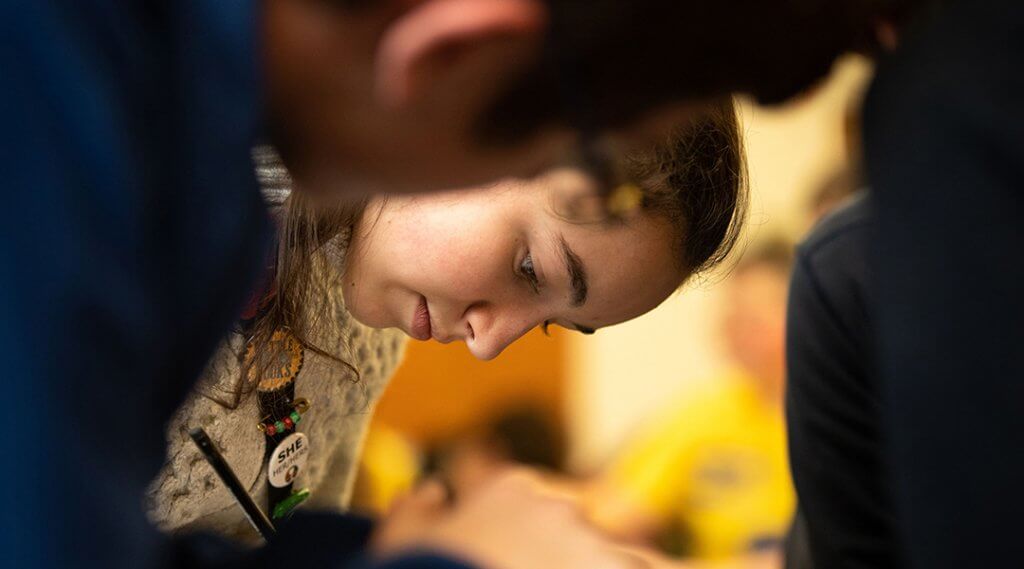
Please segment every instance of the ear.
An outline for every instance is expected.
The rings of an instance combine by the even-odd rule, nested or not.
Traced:
[[[378,45],[375,66],[375,95],[388,106],[400,107],[421,96],[430,81],[442,80],[446,74],[456,71],[465,56],[495,43],[513,38],[537,37],[546,26],[547,12],[539,0],[424,0],[396,19],[385,31]]]

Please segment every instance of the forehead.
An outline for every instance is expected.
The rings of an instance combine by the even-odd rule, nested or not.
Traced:
[[[580,259],[588,278],[589,288],[588,301],[582,306],[568,310],[567,319],[594,328],[616,324],[633,318],[653,309],[676,290],[684,277],[673,250],[673,230],[667,221],[648,214],[642,214],[623,222],[572,223],[552,212],[548,216],[550,225],[548,230],[556,235],[549,241],[554,249],[550,258],[560,264],[549,269],[563,275],[559,238],[563,240]]]

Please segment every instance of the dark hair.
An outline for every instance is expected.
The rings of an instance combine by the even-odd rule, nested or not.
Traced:
[[[737,93],[749,94],[765,104],[784,101],[824,78],[839,55],[852,50],[874,52],[877,48],[872,29],[878,18],[902,17],[906,8],[924,0],[547,0],[551,14],[551,25],[540,54],[538,63],[520,77],[498,100],[479,125],[484,137],[495,141],[522,139],[544,124],[556,124],[596,131],[618,126],[644,111],[676,101],[700,101]]]
[[[529,404],[522,404],[507,409],[496,416],[486,425],[483,435],[484,441],[505,453],[509,459],[521,464],[529,465],[555,471],[564,470],[566,453],[564,436],[560,428],[542,408]]]
[[[873,54],[880,50],[874,29],[881,20],[902,26],[928,8],[945,0],[544,0],[549,12],[549,26],[536,62],[510,84],[477,125],[486,141],[519,141],[547,124],[597,131],[615,127],[655,107],[674,102],[707,100],[734,94],[749,94],[762,103],[779,103],[807,89],[827,75],[837,57],[851,51]],[[341,8],[356,11],[397,4],[388,0],[325,0]]]
[[[338,263],[340,256],[339,248],[346,248],[349,233],[361,217],[366,205],[365,199],[347,203],[329,205],[318,202],[300,191],[291,191],[292,182],[276,154],[264,147],[254,154],[261,184],[278,224],[276,253],[270,289],[260,301],[256,315],[242,331],[247,339],[241,368],[242,376],[230,404],[219,398],[213,398],[229,407],[237,405],[242,396],[258,384],[255,380],[276,364],[285,347],[285,342],[275,339],[275,332],[284,330],[304,348],[350,369],[358,380],[360,371],[336,353],[337,346],[324,347],[324,343],[337,336],[338,323],[333,320],[342,270]]]
[[[748,192],[744,148],[735,105],[730,97],[711,105],[692,121],[677,128],[665,142],[647,150],[628,155],[624,161],[623,174],[640,187],[642,194],[641,204],[645,211],[669,221],[675,230],[675,248],[681,269],[689,276],[711,269],[726,259],[739,239],[747,210]]]

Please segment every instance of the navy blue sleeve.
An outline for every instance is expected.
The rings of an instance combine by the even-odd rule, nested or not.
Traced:
[[[255,0],[13,0],[0,3],[0,176],[4,214],[0,224],[0,359],[3,369],[4,478],[0,486],[0,555],[4,566],[46,568],[238,567],[280,560],[280,567],[293,567],[314,556],[326,566],[364,567],[365,528],[345,516],[324,516],[287,530],[275,546],[245,553],[213,538],[167,539],[146,522],[142,493],[163,462],[165,424],[239,311],[265,257],[269,225],[253,171],[250,150],[261,130]],[[457,565],[426,558],[404,560],[408,567],[453,567]]]
[[[0,355],[5,367],[2,430],[10,435],[2,487],[3,557],[13,567],[142,567],[156,565],[164,542],[143,516],[142,490],[162,462],[164,424],[237,312],[262,255],[268,225],[247,154],[259,126],[254,63],[242,64],[256,25],[243,1],[184,2],[176,12],[169,3],[29,0],[0,3],[0,170],[5,218],[0,227]]]
[[[926,28],[906,40],[899,53],[881,66],[864,111],[867,170],[877,198],[879,230],[873,253],[877,259],[879,354],[886,406],[884,416],[902,536],[911,568],[1016,567],[1021,564],[1021,519],[1024,509],[1024,261],[1024,7],[1020,0],[978,0],[952,3]]]
[[[843,569],[880,569],[899,566],[891,499],[882,466],[883,455],[877,378],[871,364],[871,327],[867,312],[867,246],[871,221],[868,199],[862,198],[821,223],[799,248],[791,284],[787,321],[787,383],[786,406],[791,468],[806,529],[806,536],[814,567]]]

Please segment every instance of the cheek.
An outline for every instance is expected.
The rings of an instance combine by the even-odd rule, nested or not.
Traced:
[[[511,271],[514,243],[508,232],[501,232],[493,221],[471,213],[451,211],[449,215],[439,216],[429,215],[412,217],[384,228],[386,235],[379,250],[374,253],[380,256],[376,261],[381,264],[390,277],[391,284],[424,294],[458,297],[480,295],[486,287],[502,274]]]
[[[414,263],[410,265],[406,273],[411,281],[421,283],[422,292],[462,300],[479,299],[500,282],[503,265],[499,261],[507,256],[500,247],[496,247],[492,242],[472,240],[449,239],[431,244],[437,248],[419,250]]]

